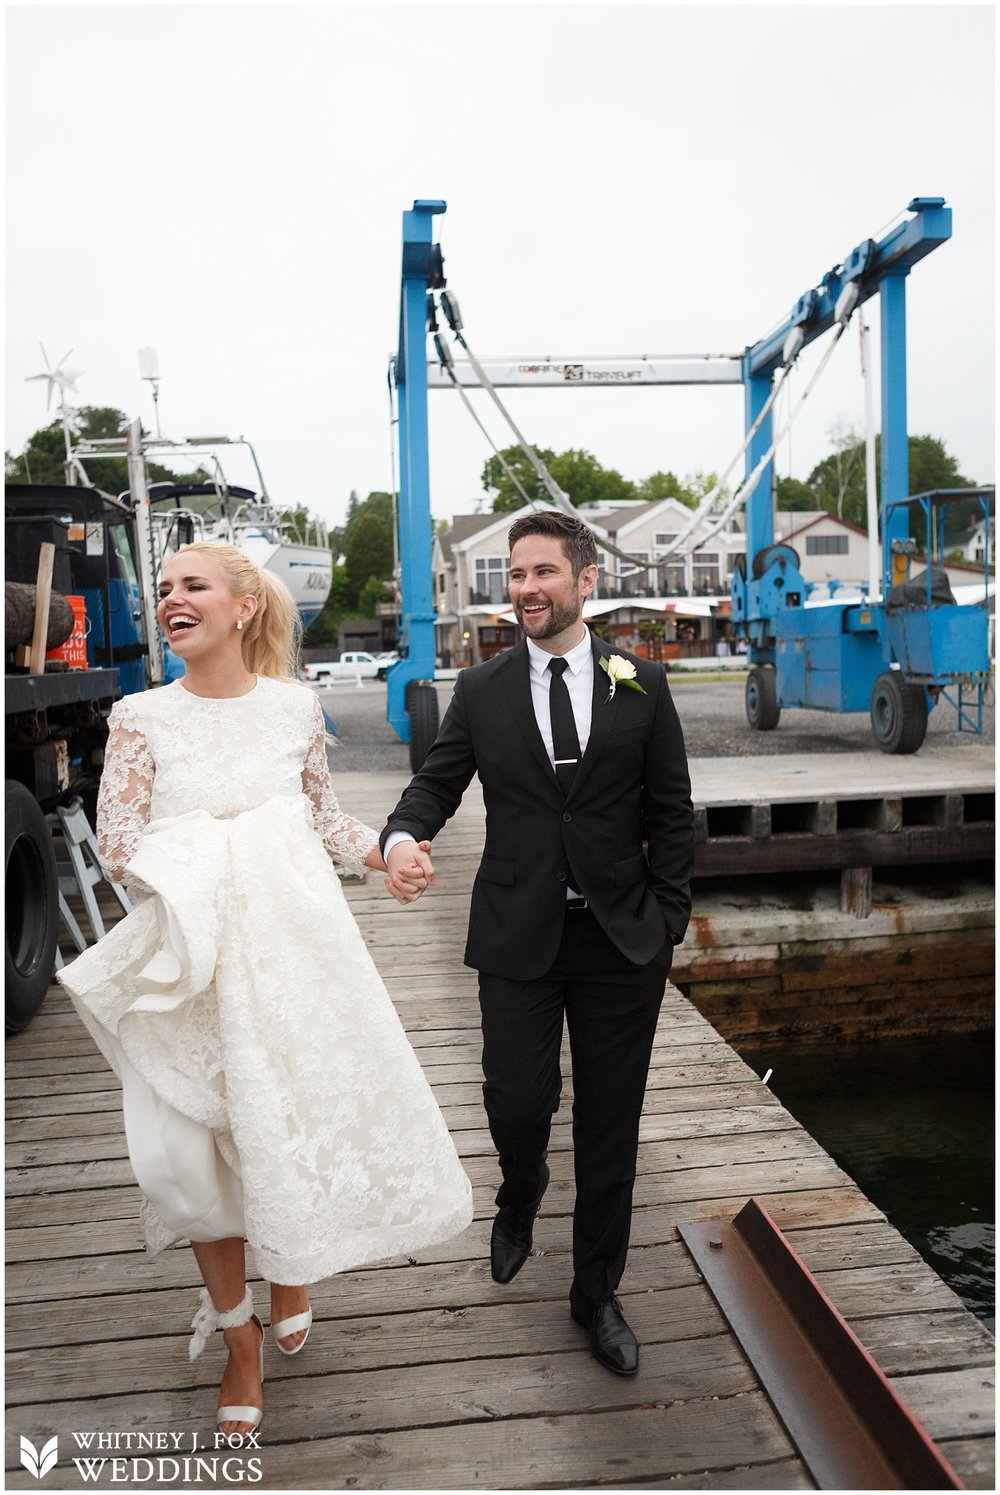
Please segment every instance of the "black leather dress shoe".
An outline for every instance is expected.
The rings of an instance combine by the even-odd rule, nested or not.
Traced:
[[[614,1296],[596,1302],[571,1293],[570,1304],[572,1318],[587,1330],[592,1355],[605,1367],[618,1375],[631,1376],[638,1372],[639,1346],[635,1336],[624,1318],[619,1300]]]
[[[549,1169],[543,1163],[541,1187],[536,1200],[528,1206],[507,1206],[500,1208],[495,1218],[491,1235],[491,1274],[497,1283],[508,1283],[514,1278],[531,1253],[533,1241],[533,1225],[549,1179]]]

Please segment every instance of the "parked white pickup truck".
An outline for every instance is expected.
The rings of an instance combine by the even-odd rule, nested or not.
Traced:
[[[314,683],[326,683],[375,679],[379,676],[380,664],[369,651],[344,651],[337,661],[316,661],[305,664],[303,668],[306,679]]]

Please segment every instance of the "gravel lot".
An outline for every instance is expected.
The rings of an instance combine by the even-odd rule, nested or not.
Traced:
[[[775,755],[806,752],[827,753],[866,751],[881,756],[872,736],[867,713],[836,715],[817,711],[785,710],[777,730],[763,733],[750,730],[744,714],[744,681],[729,679],[692,681],[672,676],[671,685],[690,757]],[[343,747],[331,750],[331,765],[335,771],[409,771],[409,753],[386,722],[386,685],[374,682],[361,685],[336,685],[316,690],[329,718],[336,724]],[[988,707],[983,738],[955,731],[956,713],[943,700],[931,714],[922,756],[946,756],[955,746],[976,747],[993,754],[995,709]],[[436,685],[442,717],[451,698],[454,682],[448,681]]]

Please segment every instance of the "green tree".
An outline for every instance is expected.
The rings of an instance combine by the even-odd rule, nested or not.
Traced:
[[[834,451],[814,468],[806,482],[814,497],[813,507],[823,509],[867,529],[867,516],[864,442],[852,436],[847,444],[841,438]],[[959,470],[957,460],[948,453],[942,441],[928,434],[909,437],[909,463],[908,492],[912,494],[974,486]],[[947,516],[948,534],[966,525],[968,516],[977,506],[973,499],[970,504],[957,505]],[[876,487],[880,497],[881,439],[876,436]]]
[[[510,476],[505,471],[498,457],[494,455],[485,462],[481,474],[482,487],[489,493],[495,491],[492,505],[494,512],[510,512],[522,506],[525,500]],[[547,490],[519,445],[503,449],[502,457],[530,498],[544,501],[548,499]],[[549,448],[536,448],[537,453],[544,464],[550,468],[556,454]]]
[[[357,608],[358,616],[365,619],[377,618],[379,605],[390,600],[385,581],[378,576],[372,575],[362,588],[359,595]]]
[[[672,497],[683,503],[690,505],[691,501],[689,493],[685,486],[672,471],[657,471],[635,485],[635,495],[644,502],[653,502]]]
[[[778,478],[777,489],[777,509],[784,511],[807,511],[816,509],[816,497],[811,488],[806,483],[791,477]]]
[[[348,520],[343,534],[343,554],[348,583],[350,605],[357,606],[362,589],[372,576],[385,580],[391,577],[393,566],[393,549],[391,523],[387,523],[376,507],[360,506]]]
[[[808,484],[814,495],[813,507],[824,510],[841,518],[864,525],[865,519],[865,444],[852,429],[836,428],[829,433],[834,450],[816,466],[810,474]]]
[[[687,474],[682,481],[682,500],[693,507],[716,488],[719,476],[713,471],[697,470],[693,473]],[[718,501],[721,502],[731,496],[731,489],[724,484],[719,488]]]
[[[23,453],[18,456],[5,455],[5,481],[15,483],[29,482],[35,485],[62,485],[66,482],[65,463],[65,441],[61,423],[56,421],[35,432],[27,441]],[[129,422],[126,414],[117,408],[83,406],[78,413],[79,438],[88,440],[105,439],[123,436]],[[126,491],[129,485],[125,458],[86,458],[83,464],[93,486],[113,495]],[[209,474],[203,469],[179,474],[160,464],[150,462],[146,465],[150,482],[199,482],[208,480]]]
[[[363,501],[354,489],[349,496],[347,517],[343,525],[330,531],[330,545],[335,561],[330,595],[322,611],[306,631],[304,641],[307,646],[338,645],[340,624],[346,617],[373,616],[375,601],[386,600],[385,582],[391,578],[393,569],[392,495],[381,491],[372,491]],[[363,595],[369,583],[374,582],[378,588],[378,597],[372,591],[367,600],[371,605],[370,610],[363,611]]]
[[[556,482],[576,506],[592,503],[612,503],[636,498],[636,486],[614,469],[605,468],[591,453],[581,449],[571,449],[557,454],[546,448],[535,449]],[[524,498],[495,455],[485,462],[482,473],[482,485],[487,492],[494,492],[493,512],[508,512],[523,506]],[[530,498],[552,504],[547,489],[518,445],[504,450],[502,455]]]

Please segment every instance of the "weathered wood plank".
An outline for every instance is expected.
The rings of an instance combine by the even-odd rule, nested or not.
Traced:
[[[772,1176],[781,1188],[793,1187],[795,1178],[808,1179],[808,1188],[848,1181],[846,1176],[808,1135],[798,1130],[747,1134],[721,1138],[707,1137],[646,1144],[639,1160],[635,1196],[637,1203],[661,1202],[666,1195],[678,1198],[690,1197],[692,1187],[700,1197],[712,1192],[712,1186],[730,1195],[732,1179],[742,1173],[766,1183]],[[86,1217],[95,1222],[121,1218],[133,1208],[136,1191],[126,1162],[111,1160],[78,1168],[56,1169],[47,1190],[38,1190],[8,1199],[6,1215],[9,1232],[28,1225],[71,1223]],[[496,1189],[499,1181],[494,1156],[464,1155],[462,1161],[474,1185]],[[570,1213],[575,1190],[572,1181],[553,1175],[546,1197],[545,1213]],[[96,1180],[114,1172],[118,1186],[97,1184]],[[22,1170],[37,1185],[45,1169]],[[92,1187],[80,1187],[83,1173],[96,1184]],[[63,1186],[61,1192],[52,1192],[56,1180]]]
[[[933,1438],[964,1438],[992,1430],[996,1395],[996,1377],[993,1368],[978,1366],[931,1373],[917,1373],[893,1378],[896,1389]]]
[[[116,1294],[144,1286],[155,1290],[199,1282],[192,1256],[186,1249],[175,1249],[153,1258],[142,1252],[138,1222],[109,1222],[97,1236],[87,1224],[20,1231],[26,1250],[20,1259],[11,1259],[6,1270],[7,1303],[33,1302],[39,1299],[37,1260],[43,1260],[52,1298]],[[820,1190],[767,1196],[766,1203],[771,1216],[787,1230],[804,1227],[822,1239],[823,1227],[848,1232],[860,1222],[882,1226],[882,1217],[860,1191],[854,1186],[836,1190]],[[636,1248],[671,1241],[678,1221],[732,1216],[745,1201],[743,1197],[718,1200],[676,1202],[669,1206],[637,1207],[633,1217],[632,1242]],[[471,1261],[486,1262],[491,1216],[487,1209],[463,1235],[407,1258],[360,1269],[365,1272],[423,1265]],[[912,1260],[911,1250],[896,1232],[890,1232],[895,1243],[886,1260]],[[76,1257],[87,1256],[83,1271]]]
[[[8,1120],[6,1131],[8,1164],[28,1167],[36,1162],[71,1161],[79,1157],[124,1156],[125,1142],[119,1120],[111,1112],[65,1117],[25,1117]],[[736,1081],[726,1085],[662,1088],[654,1086],[647,1093],[644,1117],[678,1115],[688,1116],[691,1125],[709,1132],[713,1114],[740,1113],[740,1107],[759,1107],[784,1114],[778,1099],[756,1081]],[[462,1129],[477,1115],[480,1125],[484,1119],[481,1091],[481,1070],[478,1064],[465,1070],[462,1066],[424,1066],[450,1127]]]
[[[401,1313],[419,1309],[440,1309],[565,1299],[573,1273],[569,1251],[542,1247],[515,1281],[501,1288],[490,1278],[485,1227],[479,1229],[476,1256],[458,1263],[386,1268],[344,1274],[311,1290],[316,1321]],[[181,1291],[123,1290],[110,1303],[107,1294],[78,1301],[72,1311],[66,1301],[8,1303],[7,1342],[9,1349],[107,1340],[113,1342],[155,1334],[167,1324],[182,1324],[194,1306],[188,1285]],[[958,1300],[922,1261],[891,1262],[882,1257],[866,1266],[817,1271],[817,1276],[838,1308],[854,1321],[891,1312],[957,1309]],[[621,1296],[692,1286],[701,1279],[696,1266],[672,1227],[670,1240],[654,1245],[634,1245],[621,1286]],[[260,1295],[266,1305],[266,1289]]]
[[[794,1451],[763,1393],[751,1392],[738,1397],[647,1405],[621,1412],[579,1417],[532,1418],[529,1431],[515,1421],[495,1421],[477,1428],[473,1438],[464,1427],[319,1441],[291,1449],[270,1450],[266,1477],[278,1484],[286,1475],[312,1486],[334,1489],[351,1487],[361,1460],[371,1488],[495,1489],[498,1469],[503,1471],[504,1488],[558,1488],[620,1484],[638,1478],[666,1480],[675,1472],[753,1463],[792,1457]]]
[[[484,1353],[512,1357],[537,1353],[540,1345],[551,1351],[577,1351],[585,1342],[581,1330],[571,1321],[565,1295],[557,1299],[498,1303],[329,1320],[324,1334],[310,1339],[309,1374],[476,1359]],[[11,1405],[31,1400],[78,1398],[81,1385],[94,1394],[109,1395],[123,1388],[153,1392],[185,1385],[215,1385],[220,1354],[189,1362],[186,1355],[187,1335],[161,1323],[158,1336],[120,1340],[112,1356],[104,1344],[89,1343],[58,1346],[46,1351],[11,1351],[8,1356],[8,1400]],[[646,1291],[629,1298],[630,1314],[642,1344],[673,1343],[725,1332],[725,1322],[703,1284],[663,1291]],[[298,1363],[285,1373],[297,1374],[304,1368]]]
[[[60,1190],[76,1176],[83,1188],[128,1181],[131,1175],[121,1176],[117,1164],[128,1157],[124,1137],[102,1138],[104,1145],[95,1148],[93,1139],[63,1142],[57,1150],[51,1144],[28,1144],[29,1156],[23,1157],[25,1149],[9,1142],[7,1152],[6,1193],[10,1196]],[[669,1112],[662,1116],[655,1105],[640,1123],[640,1140],[649,1142],[742,1136],[749,1132],[785,1132],[799,1134],[799,1127],[779,1105],[713,1111],[696,1114]],[[493,1154],[494,1148],[484,1121],[481,1102],[460,1106],[442,1105],[443,1115],[464,1156]],[[572,1150],[571,1123],[567,1118],[552,1125],[550,1152]]]
[[[88,1222],[50,1227],[26,1228],[8,1234],[6,1276],[8,1299],[16,1290],[18,1263],[23,1273],[21,1293],[27,1299],[41,1296],[37,1289],[38,1273],[31,1274],[32,1263],[63,1263],[74,1258],[98,1258],[98,1264],[110,1252],[131,1271],[148,1271],[153,1285],[158,1264],[192,1259],[184,1249],[155,1259],[144,1256],[138,1218],[138,1196],[133,1217],[104,1223],[98,1232]],[[703,1199],[675,1200],[670,1205],[671,1220],[731,1218],[754,1192],[782,1228],[838,1223],[851,1224],[885,1218],[854,1184],[831,1188],[823,1186],[770,1193],[763,1187]],[[419,1261],[443,1261],[464,1258],[469,1231],[443,1246],[420,1251]],[[475,1195],[480,1227],[492,1218],[491,1195],[483,1189]],[[646,1211],[640,1202],[633,1217],[633,1240],[642,1229]],[[79,1279],[78,1290],[85,1293],[92,1281],[90,1260]],[[485,1244],[474,1248],[473,1255],[485,1256]]]
[[[993,1337],[962,1305],[948,1309],[904,1316],[893,1315],[869,1317],[853,1326],[859,1338],[886,1373],[904,1373],[958,1369],[974,1366],[995,1364],[996,1346]]]
[[[260,1455],[265,1489],[356,1489],[363,1477],[369,1489],[539,1489],[606,1485],[616,1489],[635,1482],[672,1481],[673,1472],[693,1475],[692,1488],[811,1488],[801,1475],[783,1474],[786,1467],[796,1468],[793,1452],[763,1393],[751,1392],[739,1397],[645,1404],[622,1411],[576,1416],[493,1420],[472,1430],[466,1424],[381,1434],[360,1434],[264,1447]],[[705,1483],[706,1466],[715,1463],[728,1474],[733,1447],[741,1450],[743,1479]],[[24,1471],[10,1470],[8,1489],[37,1488]],[[110,1463],[93,1483],[101,1489],[113,1481]]]
[[[420,1366],[282,1377],[266,1383],[273,1394],[281,1441],[449,1424],[487,1422],[500,1417],[575,1414],[634,1407],[637,1401],[737,1395],[757,1388],[753,1371],[726,1335],[692,1340],[681,1361],[674,1345],[656,1344],[644,1348],[639,1376],[635,1382],[611,1381],[578,1345],[562,1352],[441,1363],[429,1378]],[[116,1430],[165,1427],[188,1436],[204,1432],[209,1401],[201,1388],[162,1392],[152,1417],[148,1398],[133,1395],[69,1402],[28,1404],[19,1412],[18,1427],[32,1440],[93,1426]]]
[[[969,1489],[992,1490],[996,1488],[996,1460],[995,1437],[984,1435],[977,1438],[942,1441],[942,1451]]]

